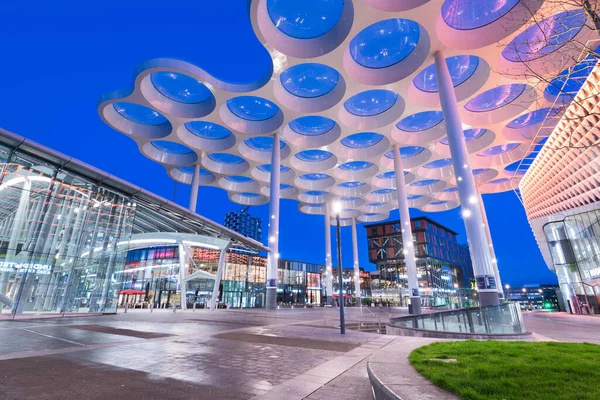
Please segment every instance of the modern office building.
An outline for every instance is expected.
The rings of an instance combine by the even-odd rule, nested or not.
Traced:
[[[544,259],[549,269],[556,273],[566,308],[570,313],[600,313],[599,299],[600,290],[600,157],[598,150],[600,135],[599,109],[600,83],[600,69],[594,60],[593,69],[556,127],[551,131],[539,153],[522,179],[519,187],[528,219]]]
[[[247,212],[247,207],[240,211],[234,211],[226,213],[224,225],[228,228],[254,240],[258,242],[262,242],[262,222],[261,218],[252,215]]]
[[[411,224],[413,235],[413,246],[416,258],[419,292],[424,306],[442,306],[451,304],[464,305],[463,300],[468,301],[470,297],[463,299],[465,290],[471,289],[472,267],[468,247],[457,242],[457,233],[426,217],[411,218]],[[387,299],[396,305],[406,305],[410,294],[408,289],[404,247],[402,240],[400,220],[382,223],[366,225],[369,256],[369,260],[377,266],[377,276],[372,281],[372,294],[374,298]]]
[[[161,302],[176,290],[176,276],[183,276],[172,245],[187,253],[191,246],[218,252],[233,244],[263,251],[267,250],[263,245],[155,195],[74,159],[51,150],[19,136],[0,129],[0,312],[7,314],[35,313],[112,312],[116,310],[118,296],[123,287],[142,290],[157,290]],[[172,247],[158,247],[146,253],[129,252],[140,247],[167,245]],[[146,267],[148,260],[160,266],[149,271]],[[148,274],[153,278],[144,280],[138,278]]]
[[[506,296],[507,301],[519,303],[522,308],[531,310],[538,309],[565,311],[563,300],[561,296],[559,284],[532,284],[519,287],[511,287],[505,288]]]

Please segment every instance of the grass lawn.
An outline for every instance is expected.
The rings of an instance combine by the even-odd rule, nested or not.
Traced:
[[[586,343],[530,342],[498,341],[463,341],[461,342],[438,342],[414,350],[409,357],[410,362],[417,371],[435,384],[465,399],[474,400],[587,400],[600,400],[600,346]]]

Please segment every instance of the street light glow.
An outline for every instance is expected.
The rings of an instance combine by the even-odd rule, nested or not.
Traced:
[[[336,214],[340,214],[342,210],[342,207],[341,202],[337,201],[334,201],[332,205],[332,209],[335,215]]]

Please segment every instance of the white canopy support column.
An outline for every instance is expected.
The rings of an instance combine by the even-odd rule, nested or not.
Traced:
[[[353,251],[354,273],[354,281],[356,302],[357,306],[361,304],[360,272],[359,267],[358,248],[357,233],[356,222],[356,218],[352,217],[352,241]]]
[[[453,83],[442,50],[437,50],[434,54],[440,101],[446,128],[449,146],[456,178],[462,213],[473,263],[474,272],[481,306],[495,305],[499,303],[498,292],[494,271],[484,227],[482,215],[478,207],[479,200],[462,126]]]
[[[189,210],[195,213],[196,212],[198,193],[199,188],[200,172],[200,165],[198,164],[194,166],[194,169],[190,191]]]
[[[481,193],[478,189],[479,203],[480,201],[480,208],[485,227],[489,248],[490,254],[494,268],[494,274],[496,281],[497,288],[499,299],[504,299],[504,293],[502,284],[500,276],[496,257],[487,216],[487,214]]]
[[[227,244],[227,246],[221,250],[216,274],[214,284],[210,307],[214,311],[217,307],[219,296],[219,290],[220,284],[225,267],[227,251],[230,245],[231,244]]]
[[[187,275],[188,262],[189,258],[185,246],[182,242],[178,242],[179,258],[179,272],[180,294],[180,302],[181,310],[187,310],[187,283],[186,279]]]
[[[331,212],[329,203],[325,203],[325,212],[324,216],[325,228],[325,251],[326,257],[325,261],[326,269],[326,284],[327,300],[327,304],[333,305],[333,284],[332,261],[331,234]]]
[[[266,303],[266,309],[273,310],[277,308],[277,274],[279,255],[278,249],[279,229],[280,182],[281,163],[280,150],[280,134],[277,130],[273,137],[273,144],[271,162],[270,191],[269,234],[269,244],[270,250],[267,261]]]
[[[405,178],[399,147],[396,143],[393,148],[394,154],[394,173],[398,199],[398,206],[401,228],[401,232],[404,256],[407,273],[407,280],[410,297],[411,311],[412,314],[421,314],[421,299],[420,299],[414,248],[412,231],[406,189]]]

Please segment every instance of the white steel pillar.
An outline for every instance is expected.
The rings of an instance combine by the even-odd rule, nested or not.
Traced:
[[[198,193],[199,187],[200,169],[200,165],[198,164],[194,166],[194,170],[192,178],[190,193],[189,206],[189,210],[195,213],[196,212]]]
[[[219,296],[219,288],[225,266],[227,251],[229,247],[229,243],[226,247],[221,250],[216,274],[210,306],[211,310],[216,310]]]
[[[184,244],[181,242],[178,243],[179,259],[179,272],[180,300],[180,304],[181,310],[187,310],[187,284],[186,279],[187,275],[188,261],[187,251]]]
[[[358,250],[357,232],[356,223],[356,218],[352,217],[352,242],[353,250],[354,272],[354,280],[355,294],[357,305],[358,307],[361,303],[361,299],[360,276]]]
[[[270,250],[267,261],[266,303],[266,309],[273,310],[277,308],[277,278],[279,255],[278,249],[279,229],[280,182],[280,164],[281,160],[280,153],[280,134],[277,130],[273,136],[273,145],[271,163],[270,192],[269,233],[269,244]]]
[[[394,173],[398,199],[398,206],[401,228],[401,233],[403,245],[403,250],[407,274],[407,280],[410,297],[411,311],[412,314],[421,314],[421,299],[420,299],[414,248],[412,231],[406,189],[405,178],[399,147],[396,143],[393,148],[394,154]]]
[[[462,213],[473,263],[474,272],[481,306],[495,305],[499,303],[498,292],[494,271],[484,227],[482,215],[478,207],[479,198],[471,168],[470,162],[454,88],[448,68],[442,51],[438,50],[434,53],[440,101],[445,123],[450,151],[453,162],[454,171],[456,178]]]
[[[504,293],[502,284],[500,276],[496,257],[492,239],[486,211],[482,196],[480,191],[478,190],[479,201],[483,222],[485,225],[486,234],[488,242],[489,247],[490,255],[492,259],[492,263],[494,268],[494,274],[496,281],[497,288],[499,299],[504,299]]]
[[[325,227],[325,248],[326,258],[325,262],[326,266],[326,284],[327,300],[327,304],[333,305],[333,275],[332,268],[331,227],[331,212],[329,203],[325,203],[325,213],[324,217]]]

